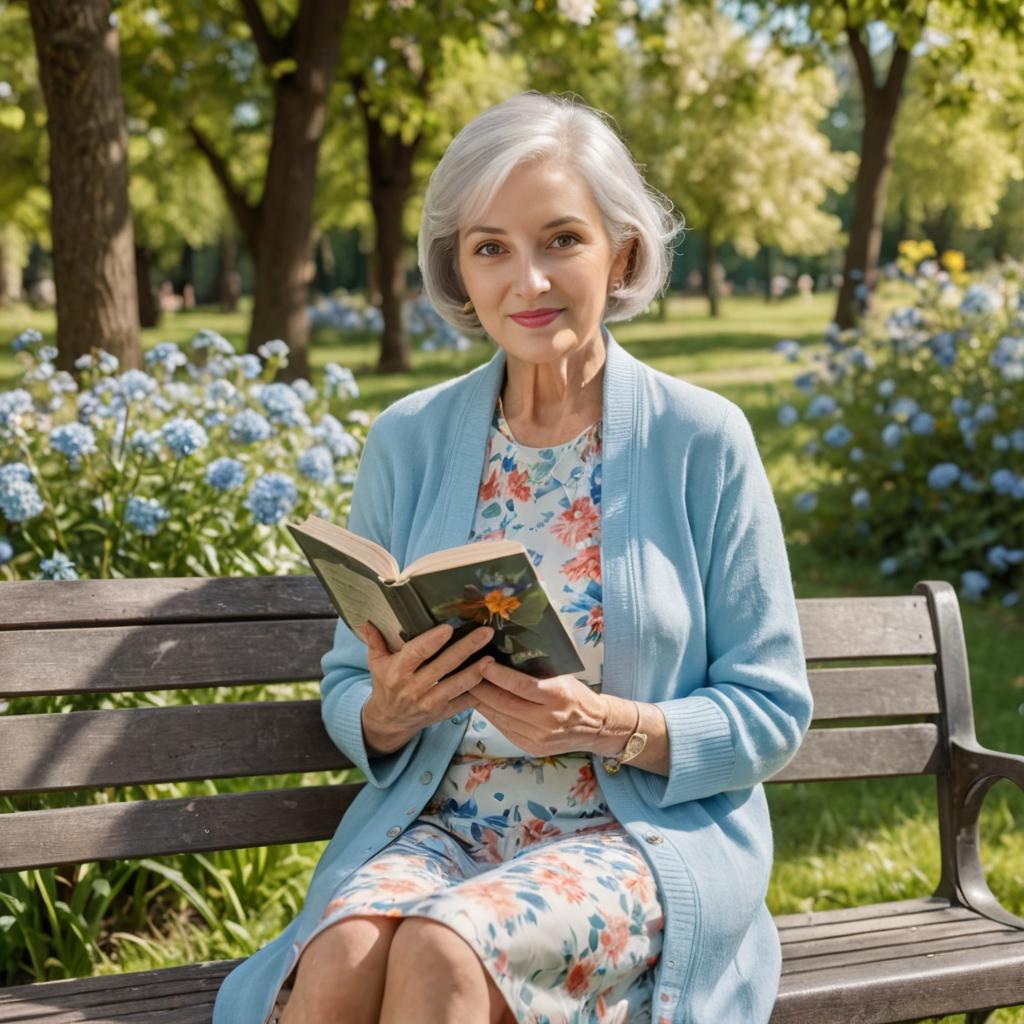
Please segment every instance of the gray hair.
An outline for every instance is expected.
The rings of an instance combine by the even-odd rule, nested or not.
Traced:
[[[675,236],[685,228],[685,219],[672,216],[673,202],[645,181],[625,144],[613,128],[611,116],[565,95],[545,94],[532,89],[509,98],[478,115],[456,134],[431,175],[425,194],[418,238],[418,263],[427,297],[441,316],[462,332],[477,334],[484,330],[475,312],[462,311],[467,297],[458,269],[458,229],[465,213],[467,220],[484,211],[514,169],[524,162],[549,157],[560,159],[580,173],[588,183],[615,252],[631,238],[638,239],[625,270],[623,286],[611,291],[602,320],[625,321],[644,311],[669,283]]]

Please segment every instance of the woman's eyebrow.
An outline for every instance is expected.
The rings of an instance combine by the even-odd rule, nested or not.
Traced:
[[[581,218],[570,215],[553,220],[542,226],[542,230],[545,230],[573,222],[586,226],[586,221]],[[491,227],[478,225],[469,229],[467,235],[475,233],[500,234],[507,234],[506,230],[496,227]]]

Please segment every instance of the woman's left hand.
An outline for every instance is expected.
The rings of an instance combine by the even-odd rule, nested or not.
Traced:
[[[531,756],[541,757],[592,750],[606,720],[607,699],[571,674],[541,679],[495,662],[483,670],[483,679],[468,692],[478,701],[477,710],[507,738]]]

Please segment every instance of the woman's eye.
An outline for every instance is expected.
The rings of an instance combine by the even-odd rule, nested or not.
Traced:
[[[496,254],[485,252],[489,247],[494,246],[501,248],[498,243],[488,242],[481,245],[474,253],[478,255],[490,256]],[[563,233],[555,237],[553,243],[557,242],[561,239],[566,238],[575,244],[580,241],[576,236],[570,233]],[[566,249],[572,247],[569,245],[563,246],[561,245],[555,245],[555,249]]]

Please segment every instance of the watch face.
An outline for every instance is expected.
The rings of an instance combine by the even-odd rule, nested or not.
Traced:
[[[643,734],[633,734],[627,743],[625,751],[625,757],[632,758],[641,752],[646,743],[647,737]]]

